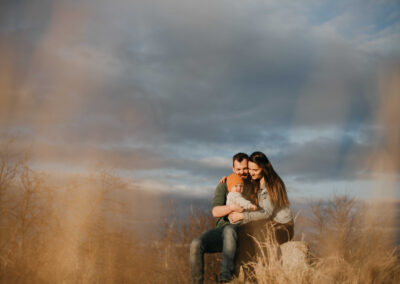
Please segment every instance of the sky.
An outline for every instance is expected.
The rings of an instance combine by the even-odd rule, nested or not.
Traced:
[[[400,198],[399,174],[400,170],[400,116],[396,108],[400,105],[400,2],[387,0],[333,1],[316,0],[282,1],[240,1],[142,0],[20,1],[0,1],[0,134],[3,139],[13,136],[15,149],[30,149],[34,168],[57,172],[78,172],[97,166],[110,167],[142,189],[157,192],[172,192],[185,195],[211,197],[219,178],[231,172],[231,157],[238,152],[263,151],[286,184],[290,198],[324,198],[338,193],[359,197]]]

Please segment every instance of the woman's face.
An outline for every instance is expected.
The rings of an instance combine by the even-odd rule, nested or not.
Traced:
[[[262,168],[257,165],[256,163],[249,161],[248,163],[249,173],[251,177],[253,180],[257,180],[261,179],[263,175],[262,174]]]

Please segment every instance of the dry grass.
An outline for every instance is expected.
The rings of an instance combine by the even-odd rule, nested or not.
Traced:
[[[346,197],[336,197],[328,202],[313,205],[313,215],[308,221],[313,231],[306,239],[311,246],[311,258],[309,264],[291,268],[283,267],[281,261],[276,252],[277,246],[271,237],[267,236],[268,242],[260,245],[264,248],[265,254],[251,265],[254,269],[258,283],[400,283],[400,264],[390,236],[381,218],[377,217],[374,221],[366,216],[368,212],[364,206],[353,199]]]
[[[160,204],[152,195],[131,204],[132,199],[123,200],[130,194],[135,195],[135,190],[108,171],[101,171],[86,176],[55,182],[45,174],[32,170],[28,165],[26,155],[12,154],[8,144],[1,146],[0,161],[0,283],[190,283],[190,269],[188,265],[189,245],[193,237],[214,226],[214,221],[208,214],[194,210],[185,220],[179,221],[170,207],[160,208],[166,219],[155,219],[159,229],[143,238],[143,228],[128,221],[144,218],[140,211],[147,206],[151,212]],[[207,274],[211,280],[216,272],[218,257],[207,256],[208,267]],[[136,211],[130,208],[135,205],[139,207]]]
[[[11,154],[7,147],[1,147],[0,164],[0,283],[191,283],[190,269],[188,261],[189,245],[192,239],[213,226],[214,221],[208,212],[193,211],[186,219],[179,221],[171,208],[162,208],[165,218],[159,221],[159,230],[146,238],[120,220],[134,219],[129,207],[133,205],[118,197],[120,193],[131,189],[118,178],[105,170],[74,181],[57,185],[50,183],[48,177],[29,168],[25,155]],[[346,197],[339,197],[328,203],[320,203],[313,206],[313,217],[302,224],[309,229],[306,238],[311,247],[312,261],[309,265],[288,270],[283,267],[276,253],[276,246],[272,241],[260,245],[265,247],[265,255],[252,264],[258,283],[400,283],[399,272],[399,263],[381,220],[372,221],[365,217],[367,211],[354,200]],[[220,259],[218,255],[206,255],[206,283],[214,283],[219,270]]]

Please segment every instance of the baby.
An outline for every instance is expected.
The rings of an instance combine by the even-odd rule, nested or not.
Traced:
[[[242,207],[243,209],[248,210],[253,210],[251,211],[257,210],[257,206],[253,204],[248,200],[245,199],[242,195],[242,194],[244,187],[244,182],[242,178],[238,175],[234,173],[229,176],[228,177],[226,183],[227,183],[228,191],[226,205],[229,205],[236,204]]]

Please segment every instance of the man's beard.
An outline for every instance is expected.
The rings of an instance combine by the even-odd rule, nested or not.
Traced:
[[[247,180],[249,177],[248,173],[247,175],[240,175],[241,178]]]

